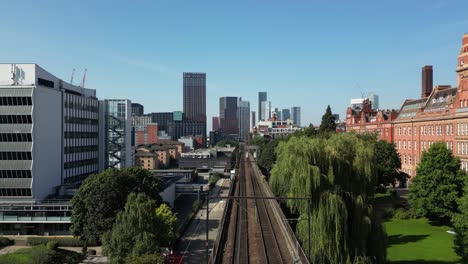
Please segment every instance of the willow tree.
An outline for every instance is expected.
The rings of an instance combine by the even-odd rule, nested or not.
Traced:
[[[288,200],[287,205],[291,211],[299,213],[300,217],[296,232],[306,251],[310,247],[311,254],[310,258],[313,263],[385,263],[386,253],[386,235],[379,220],[375,216],[370,202],[373,198],[375,184],[377,179],[376,174],[374,151],[374,144],[368,141],[363,140],[351,133],[342,133],[324,137],[309,138],[305,137],[292,137],[286,142],[281,142],[277,148],[277,161],[272,170],[270,184],[275,194],[291,197],[310,197],[311,211],[311,245],[308,244],[308,202],[297,200]]]

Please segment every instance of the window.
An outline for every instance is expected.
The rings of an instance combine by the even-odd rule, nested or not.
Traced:
[[[408,145],[408,149],[411,150],[411,142],[412,141],[408,140],[407,145]]]
[[[32,159],[31,152],[0,152],[0,160],[30,160]]]
[[[32,122],[32,120],[31,115],[0,115],[0,124],[31,124]]]
[[[0,196],[31,196],[31,189],[27,188],[0,188]]]
[[[398,141],[398,149],[401,149],[401,141]]]
[[[403,128],[403,135],[406,135],[406,128]]]
[[[406,141],[403,141],[403,148],[406,149]]]
[[[408,127],[408,135],[411,135],[411,127]]]
[[[0,142],[31,142],[32,140],[32,138],[31,133],[0,133]]]
[[[29,170],[0,170],[0,178],[31,178],[31,171]]]
[[[399,127],[398,130],[398,134],[401,135],[401,127]]]
[[[408,155],[408,164],[412,165],[410,164],[412,164],[411,158],[411,155]]]
[[[406,155],[403,155],[404,161],[403,163],[406,164]]]
[[[52,81],[40,78],[38,78],[38,85],[45,86],[47,87],[54,88],[54,82],[52,82]]]
[[[414,144],[414,150],[417,150],[417,142],[415,139]]]
[[[30,97],[0,97],[0,105],[10,106],[25,105],[32,105],[32,98]]]

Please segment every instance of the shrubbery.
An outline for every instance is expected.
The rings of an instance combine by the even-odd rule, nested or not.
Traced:
[[[216,183],[221,177],[222,175],[218,173],[216,173],[212,175],[211,176],[208,181],[210,188],[213,188]]]
[[[5,237],[0,237],[0,248],[1,248],[15,244],[14,243],[14,241],[9,239]]]
[[[27,243],[32,246],[39,245],[47,245],[48,243],[52,241],[57,242],[57,246],[64,247],[82,247],[84,244],[84,242],[79,240],[78,238],[66,237],[28,237],[27,239]],[[89,245],[89,244],[86,246],[96,246],[95,244]]]
[[[382,218],[385,219],[389,219],[393,217],[395,213],[395,209],[393,208],[385,208],[382,212]]]
[[[393,217],[393,218],[401,220],[405,220],[418,218],[418,217],[415,211],[411,209],[408,209],[400,208],[396,210],[395,211]]]

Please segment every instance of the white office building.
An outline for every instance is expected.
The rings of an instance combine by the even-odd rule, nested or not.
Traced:
[[[265,121],[269,121],[267,120],[271,118],[271,101],[262,101],[261,104],[261,108],[262,112],[261,113],[260,120]]]
[[[379,96],[376,94],[371,92],[371,93],[368,94],[368,98],[369,100],[372,104],[372,109],[375,110],[379,109]]]
[[[0,64],[0,202],[10,202],[14,201],[29,202],[37,202],[54,193],[55,188],[65,183],[79,182],[90,174],[99,172],[99,143],[98,139],[99,131],[99,106],[95,90],[75,86],[56,77],[36,64]]]

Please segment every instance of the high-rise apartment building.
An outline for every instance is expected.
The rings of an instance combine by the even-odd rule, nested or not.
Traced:
[[[79,182],[91,174],[99,172],[99,103],[97,99],[95,90],[78,87],[63,81],[35,64],[0,64],[0,202],[25,201],[35,202],[40,201],[53,193],[56,187],[69,182]]]
[[[290,109],[282,109],[282,120],[286,121],[286,120],[290,119],[291,115],[290,117]]]
[[[239,132],[239,139],[242,141],[247,141],[249,137],[250,125],[250,105],[249,101],[242,101],[242,98],[239,98],[238,105],[238,115],[237,113]]]
[[[126,99],[108,99],[101,101],[102,109],[101,119],[104,123],[103,130],[103,140],[105,144],[104,154],[105,159],[104,168],[125,168],[133,165],[133,147],[131,143],[132,131],[131,101]]]
[[[259,92],[258,95],[258,120],[261,120],[264,116],[263,107],[262,109],[263,102],[267,101],[267,92]]]
[[[131,104],[132,112],[132,116],[142,116],[144,113],[144,106],[138,103],[133,103]]]
[[[204,140],[203,145],[206,141],[206,77],[206,73],[195,73],[183,72],[183,111],[187,120],[190,121],[203,122],[205,127],[202,135]]]
[[[291,113],[293,124],[299,127],[301,126],[301,108],[296,106],[291,108]]]
[[[250,114],[250,123],[249,121],[250,126],[249,131],[252,132],[254,127],[256,126],[256,113],[255,111],[251,111]]]
[[[238,139],[239,135],[239,124],[237,115],[238,107],[238,97],[221,97],[220,100],[219,107],[220,131],[221,137],[226,138],[234,139]]]
[[[262,101],[261,104],[261,113],[260,120],[267,121],[271,118],[271,102],[269,101]]]

